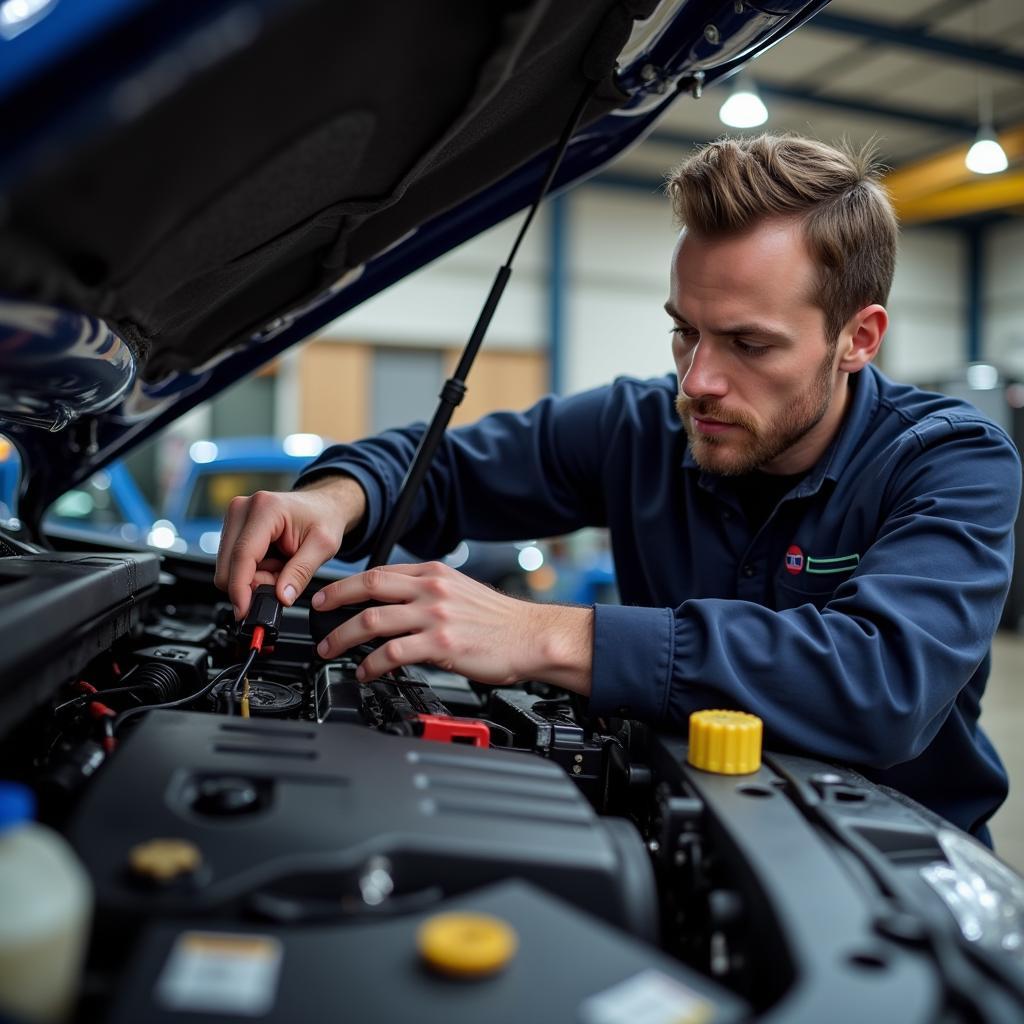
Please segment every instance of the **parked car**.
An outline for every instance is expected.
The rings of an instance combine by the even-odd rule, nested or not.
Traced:
[[[219,545],[221,525],[232,497],[261,490],[280,491],[290,489],[301,470],[324,449],[325,442],[316,434],[292,434],[280,439],[272,437],[238,437],[196,441],[190,446],[186,466],[170,486],[164,506],[163,532],[155,537],[160,547],[170,547],[179,539],[191,548],[215,555]],[[471,576],[510,593],[526,595],[531,592],[528,577],[545,563],[542,547],[532,540],[524,543],[462,541],[445,559]],[[365,561],[351,562],[333,559],[328,567],[345,574],[365,569]],[[418,561],[416,556],[397,545],[390,561]],[[531,558],[522,557],[526,549],[537,554]]]
[[[685,739],[616,717],[592,719],[585,704],[538,683],[493,689],[418,668],[359,684],[353,659],[318,660],[304,604],[277,614],[268,599],[260,658],[253,661],[212,578],[209,554],[60,548],[43,531],[45,509],[186,412],[383,288],[536,198],[560,135],[571,139],[553,184],[568,187],[642,136],[674,99],[732,73],[821,7],[817,0],[760,3],[603,0],[396,1],[385,9],[317,0],[120,0],[119,4],[0,4],[0,195],[0,421],[24,456],[17,522],[0,532],[0,776],[26,783],[73,855],[57,862],[93,902],[52,899],[59,869],[4,898],[2,957],[46,932],[35,910],[54,906],[54,929],[0,978],[2,1014],[92,1021],[309,1020],[459,1022],[773,1021],[785,1024],[1004,1021],[1024,1018],[1024,881],[966,834],[846,768],[745,743],[739,775],[724,774]],[[203,486],[189,515],[218,509],[220,493]],[[77,973],[74,937],[88,940],[84,981]],[[27,808],[12,797],[3,808],[7,829]],[[19,851],[0,843],[0,880]]]
[[[120,460],[115,460],[76,487],[64,492],[47,511],[41,524],[47,533],[56,532],[86,539],[99,538],[114,539],[132,544],[145,543],[152,529],[156,516],[128,468]],[[17,520],[18,506],[17,490],[21,474],[20,457],[10,442],[0,436],[0,521]]]

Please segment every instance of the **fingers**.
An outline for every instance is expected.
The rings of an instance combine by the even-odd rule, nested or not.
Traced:
[[[312,525],[305,533],[298,548],[281,568],[276,581],[276,593],[279,600],[289,607],[306,588],[313,577],[322,565],[336,554],[342,539],[337,533],[318,525]]]
[[[372,680],[405,666],[424,663],[430,663],[451,671],[455,665],[452,660],[438,653],[434,640],[423,634],[405,635],[391,640],[366,656],[356,670],[357,678],[361,681]]]
[[[417,573],[406,571],[422,567],[414,565],[389,565],[375,568],[327,585],[314,596],[312,601],[313,607],[319,610],[328,610],[350,604],[355,604],[370,600],[392,603],[412,600],[421,591],[416,582]]]
[[[215,585],[222,590],[227,590],[231,555],[234,545],[243,526],[247,515],[248,498],[244,496],[236,496],[230,501],[221,532],[218,548],[214,580]]]
[[[238,506],[240,514],[244,511],[245,518],[233,539],[222,540],[218,556],[225,552],[228,560],[226,586],[229,599],[235,608],[236,616],[240,618],[248,612],[251,596],[253,579],[260,564],[266,557],[272,543],[281,537],[286,526],[277,496],[266,492],[257,492]]]
[[[319,645],[317,651],[320,657],[326,659],[339,656],[346,651],[375,638],[385,636],[397,636],[409,633],[421,627],[424,619],[422,610],[407,604],[373,606],[364,610],[331,632]]]

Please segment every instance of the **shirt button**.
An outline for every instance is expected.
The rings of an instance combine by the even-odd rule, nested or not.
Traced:
[[[742,575],[747,578],[750,578],[754,576],[756,571],[754,566],[748,563],[742,567]]]

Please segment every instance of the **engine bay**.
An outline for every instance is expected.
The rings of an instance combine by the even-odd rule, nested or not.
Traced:
[[[15,553],[0,560],[5,606],[0,721],[4,727],[3,775],[33,787],[43,820],[63,832],[90,876],[95,899],[92,936],[75,1020],[307,1020],[338,1006],[349,1020],[519,1020],[825,1020],[1009,1020],[1022,1011],[1021,970],[979,948],[963,954],[952,916],[924,889],[919,869],[944,859],[934,815],[846,769],[790,755],[767,754],[758,772],[733,777],[700,771],[687,763],[686,740],[628,720],[591,718],[584,701],[542,683],[495,689],[431,668],[413,668],[361,684],[354,675],[362,650],[325,663],[316,657],[306,607],[283,609],[257,652],[198,559],[161,563],[151,553]],[[501,972],[469,982],[426,969],[415,938],[426,921],[453,909],[490,913],[514,929],[518,949]]]

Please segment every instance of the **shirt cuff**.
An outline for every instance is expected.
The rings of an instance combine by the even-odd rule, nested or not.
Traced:
[[[665,715],[672,673],[674,638],[674,621],[671,609],[608,605],[595,605],[593,666],[590,708],[593,713],[648,720],[660,719]]]

